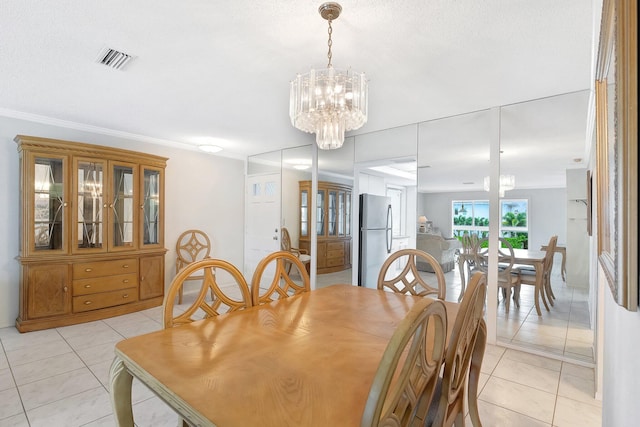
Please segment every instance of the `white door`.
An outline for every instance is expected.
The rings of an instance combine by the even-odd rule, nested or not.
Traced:
[[[244,273],[247,280],[250,281],[256,266],[262,258],[271,253],[280,250],[281,185],[281,177],[279,173],[262,175],[248,176],[246,180],[245,239]]]

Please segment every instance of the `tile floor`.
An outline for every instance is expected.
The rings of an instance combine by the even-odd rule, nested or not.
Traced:
[[[108,392],[109,386],[109,369],[113,356],[113,347],[116,342],[125,338],[161,329],[161,308],[153,309],[90,323],[21,334],[13,327],[0,329],[0,427],[39,426],[56,427],[93,426],[114,426]],[[594,371],[590,368],[501,347],[488,345],[482,367],[481,386],[479,392],[480,415],[484,425],[489,427],[512,426],[576,426],[585,427],[601,425],[601,403],[594,399]],[[133,392],[134,416],[138,427],[177,426],[178,416],[144,386],[134,380]],[[333,279],[326,277],[319,281],[319,287],[324,285],[320,282]]]

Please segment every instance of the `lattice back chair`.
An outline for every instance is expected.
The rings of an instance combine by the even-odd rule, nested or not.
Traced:
[[[179,272],[173,280],[165,297],[163,311],[163,322],[164,328],[168,328],[219,315],[228,312],[244,309],[252,306],[252,302],[249,287],[242,273],[233,265],[225,260],[207,258],[203,260],[192,262]],[[200,290],[194,302],[183,312],[175,314],[174,309],[175,299],[186,281],[191,280],[195,275],[202,277]]]
[[[290,235],[286,227],[281,227],[281,250],[290,252],[297,256],[304,266],[309,275],[311,257],[306,250],[292,247]],[[288,263],[287,266],[287,271],[290,272],[292,264]]]
[[[446,311],[443,301],[429,299],[418,300],[396,329],[387,346],[373,380],[361,421],[361,427],[396,426],[422,426],[423,420],[417,416],[422,407],[427,408],[432,398],[439,375],[445,349],[447,324]]]
[[[304,292],[310,291],[310,279],[302,262],[295,255],[290,252],[284,251],[278,251],[268,255],[260,261],[255,270],[251,282],[251,293],[253,305],[258,305],[268,303],[274,300],[285,298]],[[295,282],[290,274],[290,267],[292,267],[299,276],[299,280]]]
[[[388,257],[383,264],[378,275],[377,288],[382,289],[387,288],[397,293],[408,294],[419,296],[436,295],[438,299],[444,300],[446,296],[446,282],[443,270],[438,261],[431,255],[423,251],[416,249],[403,249],[395,252]],[[429,264],[435,273],[435,283],[428,283],[427,278],[422,276],[417,268],[417,261],[419,260]],[[405,263],[401,271],[396,276],[392,272],[396,265],[396,262]],[[386,278],[391,275],[392,277]]]
[[[551,286],[551,274],[555,249],[557,245],[558,236],[554,235],[550,239],[546,249],[546,252],[543,264],[543,285],[541,291],[543,302],[547,307],[547,300],[553,306],[554,304],[553,299],[555,299]],[[536,286],[536,276],[535,267],[528,265],[517,265],[515,266],[520,276],[520,280],[522,284],[531,285]]]
[[[176,275],[191,263],[201,260],[210,256],[211,244],[209,237],[205,232],[195,229],[190,229],[182,233],[179,237],[176,243],[176,264],[175,269]],[[183,287],[181,287],[178,296],[178,303],[181,304],[183,299]],[[197,274],[192,276],[186,280],[203,280],[202,276]]]
[[[514,251],[512,245],[504,238],[499,238],[498,257],[498,286],[502,291],[505,303],[505,310],[509,311],[511,298],[513,293],[513,300],[518,308],[520,305],[519,297],[520,285],[521,284],[519,270],[514,267]],[[474,261],[474,265],[471,269],[472,272],[480,271],[487,275],[488,270],[489,242],[488,238],[479,239],[478,248]]]
[[[487,336],[486,325],[483,318],[486,295],[486,275],[481,272],[475,272],[471,278],[460,305],[446,351],[443,376],[436,389],[426,420],[425,426],[429,427],[458,426],[464,425],[465,409],[464,401],[467,394],[469,406],[468,411],[473,427],[481,427],[481,422],[479,417],[477,399],[477,392],[482,361],[484,354]]]

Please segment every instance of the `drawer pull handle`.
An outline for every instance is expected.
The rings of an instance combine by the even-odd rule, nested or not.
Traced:
[[[92,270],[92,268],[87,268],[86,267],[85,272],[91,272]]]
[[[68,287],[66,286],[65,285],[63,289],[65,293],[66,292],[68,291]]]
[[[89,288],[91,288],[91,284],[86,284],[84,287],[88,289]]]
[[[127,298],[130,296],[128,294],[124,294],[123,297],[123,298]]]
[[[92,304],[92,301],[85,301],[84,303],[85,305],[89,305]]]
[[[124,268],[129,268],[129,265],[127,264],[125,264],[121,267]]]
[[[123,282],[124,283],[129,283],[129,280],[128,279],[124,279]]]

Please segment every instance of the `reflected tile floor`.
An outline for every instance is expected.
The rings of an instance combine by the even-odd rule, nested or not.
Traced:
[[[115,426],[109,399],[109,371],[115,343],[125,338],[161,329],[162,310],[158,308],[89,323],[21,334],[13,327],[0,329],[0,427],[38,426],[57,427],[94,426]],[[485,426],[578,426],[601,426],[601,403],[594,399],[594,369],[501,347],[488,345],[483,362],[479,398],[480,415]],[[133,391],[134,415],[138,427],[178,426],[178,416],[142,384],[134,380]],[[333,283],[349,283],[350,276],[346,275],[343,281],[333,277]]]

